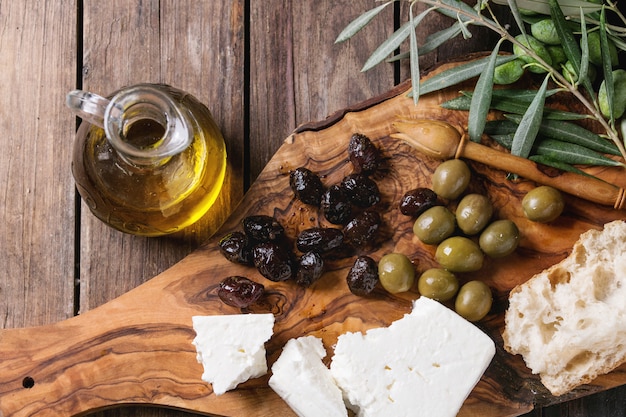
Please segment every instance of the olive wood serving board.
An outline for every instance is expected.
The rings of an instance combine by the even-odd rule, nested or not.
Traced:
[[[431,118],[445,120],[458,127],[467,126],[467,113],[440,109],[439,103],[455,96],[458,88],[423,96],[416,108],[406,94],[410,86],[406,83],[385,94],[338,113],[321,122],[301,126],[286,139],[237,208],[218,233],[185,259],[137,288],[93,310],[62,322],[33,328],[0,330],[0,416],[69,416],[126,404],[145,404],[189,410],[206,415],[260,417],[296,415],[267,385],[268,376],[251,380],[221,396],[214,396],[210,385],[201,380],[202,366],[197,362],[191,316],[237,314],[243,311],[223,304],[216,295],[218,283],[227,276],[243,275],[266,285],[267,297],[249,311],[275,313],[275,334],[266,345],[270,368],[288,339],[311,334],[322,338],[330,355],[339,334],[388,325],[410,311],[412,300],[419,296],[413,291],[394,296],[378,289],[369,297],[352,296],[344,280],[355,256],[327,260],[327,273],[310,288],[300,288],[292,282],[275,283],[262,278],[254,268],[229,263],[219,252],[216,242],[227,232],[241,230],[240,222],[247,214],[272,214],[282,223],[290,237],[311,226],[329,226],[314,208],[295,200],[287,182],[289,171],[302,165],[320,174],[325,185],[336,184],[353,169],[346,155],[349,138],[355,131],[366,135],[382,150],[389,163],[375,178],[383,196],[376,208],[384,216],[383,244],[367,253],[375,259],[394,250],[412,258],[418,273],[434,265],[434,247],[421,244],[412,234],[413,219],[399,213],[398,201],[405,192],[419,186],[429,187],[431,174],[440,162],[426,157],[399,140],[390,137],[393,122],[399,118]],[[481,272],[459,275],[460,280],[482,279],[493,288],[494,304],[488,317],[476,324],[494,339],[498,350],[490,366],[465,403],[459,416],[516,416],[531,410],[535,404],[553,404],[626,383],[626,366],[564,396],[555,399],[528,370],[519,356],[513,356],[503,351],[501,335],[508,294],[511,288],[564,258],[582,232],[618,218],[626,219],[625,213],[566,195],[566,212],[552,224],[535,224],[523,219],[520,199],[536,184],[523,180],[513,182],[506,179],[506,173],[477,163],[470,163],[473,179],[469,190],[488,194],[494,204],[497,217],[515,220],[522,234],[520,246],[514,254],[502,260],[487,259]],[[595,169],[594,173],[622,187],[626,186],[621,169]]]

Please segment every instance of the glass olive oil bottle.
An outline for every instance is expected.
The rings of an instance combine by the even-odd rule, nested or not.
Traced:
[[[214,203],[220,192],[224,180],[227,162],[224,140],[208,109],[191,95],[166,85],[140,84],[114,92],[110,100],[85,91],[74,91],[68,94],[68,106],[84,119],[78,131],[74,145],[72,170],[79,193],[95,216],[107,224],[123,232],[146,236],[157,236],[177,232],[199,220]]]

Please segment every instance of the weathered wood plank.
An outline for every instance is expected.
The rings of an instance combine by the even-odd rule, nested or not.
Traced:
[[[394,86],[394,72],[393,65],[382,66],[366,73],[360,73],[360,69],[371,51],[393,31],[393,26],[387,23],[393,20],[393,10],[390,6],[373,24],[368,36],[358,36],[343,44],[333,44],[337,36],[350,21],[372,6],[371,0],[295,2],[287,0],[250,1],[250,156],[250,179],[254,180],[285,138],[299,125],[309,121],[322,120],[332,113],[370,97],[375,97]]]
[[[64,95],[76,83],[74,74],[76,42],[75,31],[76,1],[48,2],[41,0],[29,0],[17,2],[0,2],[0,206],[0,327],[18,327],[48,323],[73,316],[74,268],[74,190],[71,179],[70,167],[71,143],[75,126],[74,119],[65,109]]]

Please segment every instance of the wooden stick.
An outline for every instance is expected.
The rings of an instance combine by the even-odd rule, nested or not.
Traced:
[[[404,120],[396,122],[394,126],[400,133],[391,134],[392,137],[403,140],[426,155],[438,159],[464,158],[485,164],[491,167],[515,174],[541,184],[551,186],[564,192],[589,201],[619,209],[626,207],[626,198],[624,189],[601,180],[569,172],[563,172],[556,176],[551,176],[541,171],[535,162],[473,142],[468,141],[466,135],[462,136],[455,128],[443,121],[419,119],[420,120]]]

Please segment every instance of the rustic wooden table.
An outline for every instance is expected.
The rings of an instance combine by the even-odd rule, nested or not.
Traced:
[[[373,0],[266,1],[176,0],[62,0],[0,1],[0,263],[0,326],[7,329],[58,322],[100,305],[132,289],[182,259],[210,235],[236,204],[284,139],[299,124],[320,119],[347,106],[382,93],[409,76],[406,66],[385,64],[367,73],[358,72],[370,52],[391,32],[394,13],[391,8],[366,34],[344,44],[334,45],[335,36],[354,17],[373,6]],[[209,106],[226,138],[230,162],[226,186],[216,209],[200,223],[179,235],[162,238],[141,238],[116,232],[95,219],[77,196],[70,170],[73,137],[78,122],[64,104],[66,93],[76,87],[106,95],[119,87],[140,82],[169,83],[193,94]],[[615,417],[626,415],[626,388],[622,387],[567,403],[535,410],[526,416]],[[485,46],[485,33],[425,57],[423,68]],[[101,416],[183,416],[184,412],[141,407],[128,407],[96,413]]]

